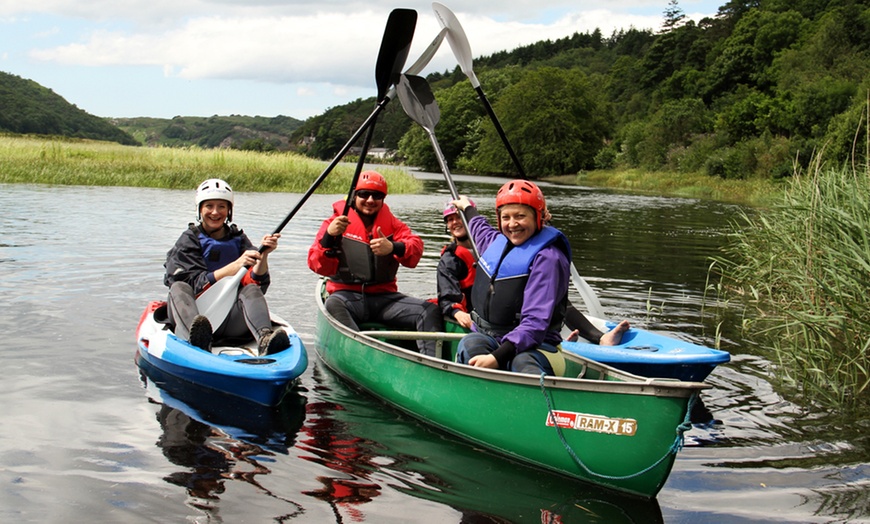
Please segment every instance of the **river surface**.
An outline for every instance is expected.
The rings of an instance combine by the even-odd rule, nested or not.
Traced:
[[[0,287],[3,297],[0,324],[0,522],[421,522],[425,523],[586,522],[746,523],[751,522],[870,522],[870,416],[842,417],[824,410],[805,410],[790,402],[773,380],[774,364],[752,335],[740,333],[741,311],[735,305],[717,304],[715,291],[708,292],[707,265],[726,240],[728,224],[741,209],[733,205],[698,200],[631,195],[597,189],[543,185],[554,220],[572,241],[575,265],[598,293],[607,316],[731,352],[732,361],[714,370],[702,398],[713,419],[690,430],[667,483],[655,501],[642,502],[510,462],[431,429],[346,386],[318,361],[313,344],[316,276],[306,268],[307,248],[337,195],[314,195],[286,227],[278,250],[269,258],[274,281],[267,295],[272,309],[291,322],[306,344],[311,362],[298,387],[277,409],[261,409],[190,387],[158,387],[141,375],[134,362],[136,325],[147,301],[166,297],[162,279],[164,255],[194,216],[193,192],[151,189],[0,185]],[[446,238],[440,216],[449,192],[439,176],[423,174],[424,194],[388,196],[388,205],[425,239],[426,251],[419,268],[400,271],[400,289],[427,298],[435,294],[434,269]],[[300,197],[295,194],[239,193],[234,216],[255,242],[281,222]],[[457,176],[458,191],[473,197],[484,214],[491,217],[497,181]]]

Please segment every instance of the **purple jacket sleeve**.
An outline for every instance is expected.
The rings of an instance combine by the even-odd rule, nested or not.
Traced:
[[[470,235],[479,253],[482,254],[490,244],[500,233],[495,227],[491,226],[484,216],[477,214],[477,210],[472,207],[468,207],[465,212],[468,222]]]

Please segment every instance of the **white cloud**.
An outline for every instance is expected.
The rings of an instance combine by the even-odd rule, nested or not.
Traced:
[[[108,100],[100,99],[75,71],[81,66],[102,74],[103,82],[124,85],[121,79],[135,72],[137,81],[177,86],[179,81],[192,82],[203,92],[218,92],[218,83],[232,93],[233,85],[260,86],[263,94],[276,87],[296,92],[297,97],[332,105],[375,89],[374,68],[387,16],[397,6],[394,0],[225,0],[42,0],[35,2],[0,0],[0,20],[18,37],[8,38],[2,51],[9,56],[17,75],[50,79],[56,92],[79,91],[78,100],[94,96],[94,103],[78,102],[85,107],[105,106]],[[475,58],[547,39],[552,40],[599,29],[606,38],[617,28],[659,28],[667,0],[616,0],[605,3],[548,0],[545,6],[526,0],[443,0],[453,10],[466,32]],[[408,60],[412,63],[440,30],[428,0],[413,0],[401,3],[419,12],[414,41]],[[457,63],[445,42],[424,73],[452,69]],[[680,5],[695,12],[713,14],[717,8],[712,0],[682,0]],[[172,90],[173,95],[164,102],[190,103]],[[103,114],[123,114],[114,107],[96,111]],[[266,96],[251,92],[250,99]],[[115,104],[136,104],[133,99]]]
[[[95,30],[86,40],[48,48],[31,50],[32,59],[66,65],[105,66],[160,66],[166,74],[188,79],[244,79],[280,83],[305,82],[327,82],[360,86],[370,84],[385,21],[382,12],[366,11],[355,13],[323,13],[305,16],[260,17],[250,16],[237,18],[214,16],[194,18],[175,28],[163,31]],[[466,15],[461,21],[476,57],[545,39],[555,39],[600,28],[606,36],[616,27],[653,27],[661,22],[658,17],[630,16],[617,17],[607,9],[579,13],[570,13],[548,24],[532,24],[517,22],[498,22],[482,15]],[[440,30],[432,15],[420,15],[410,61]],[[452,68],[454,63],[445,46],[436,57],[433,69]]]

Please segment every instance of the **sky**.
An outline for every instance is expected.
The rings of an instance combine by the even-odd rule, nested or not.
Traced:
[[[441,30],[429,1],[333,0],[0,0],[0,70],[41,84],[87,112],[100,117],[155,117],[231,115],[307,118],[352,101],[376,96],[375,63],[389,13],[397,7],[417,10],[418,19],[407,64],[412,63]],[[605,38],[617,29],[660,29],[669,0],[441,0],[458,18],[467,36],[474,58],[548,39],[553,40],[600,29]],[[715,15],[725,0],[678,0],[686,17],[695,20]],[[457,62],[446,42],[421,73],[452,70]]]

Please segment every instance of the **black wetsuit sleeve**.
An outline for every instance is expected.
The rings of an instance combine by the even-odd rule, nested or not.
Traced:
[[[569,304],[566,313],[565,320],[565,324],[571,331],[575,330],[579,330],[579,335],[583,338],[593,343],[598,344],[604,333],[599,330],[579,311],[573,305]]]

